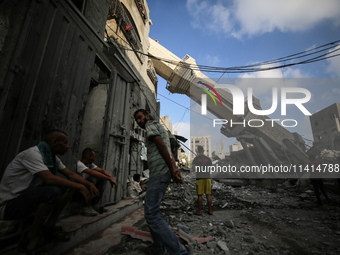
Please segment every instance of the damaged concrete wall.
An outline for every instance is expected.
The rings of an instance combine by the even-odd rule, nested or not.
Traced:
[[[18,70],[18,66],[10,66],[10,62],[11,58],[14,53],[18,38],[19,38],[22,28],[25,25],[24,20],[27,14],[28,9],[31,1],[9,0],[5,0],[1,2],[0,15],[0,60],[2,68],[0,70],[0,96],[2,93],[4,84],[4,80],[6,75],[10,68],[14,71]]]
[[[310,121],[312,129],[314,141],[315,145],[324,149],[335,150],[333,149],[340,150],[340,141],[339,137],[340,127],[340,103],[335,103],[315,113],[310,117]]]
[[[58,128],[68,132],[70,149],[66,155],[61,158],[67,167],[75,172],[75,164],[83,147],[88,145],[93,147],[98,151],[96,163],[106,169],[117,179],[119,186],[116,192],[108,189],[104,196],[105,203],[115,203],[126,195],[126,180],[130,172],[130,136],[133,110],[148,106],[155,114],[159,109],[153,91],[143,79],[128,58],[114,45],[107,45],[103,37],[108,8],[108,0],[86,1],[88,9],[77,6],[70,1],[41,0],[43,1],[4,1],[12,4],[4,5],[7,9],[1,9],[1,19],[4,25],[0,26],[3,37],[1,48],[10,50],[1,52],[2,63],[8,63],[1,68],[0,78],[2,91],[0,97],[0,155],[1,177],[6,167],[18,152],[38,143],[43,133],[50,128]],[[20,16],[14,20],[15,12]],[[136,96],[131,90],[135,86]],[[142,168],[142,163],[138,162],[137,166]],[[99,77],[104,73],[104,81]],[[14,23],[5,23],[9,20]],[[99,125],[92,126],[94,122]],[[94,105],[100,108],[95,109]]]
[[[10,59],[9,67],[13,66],[18,68],[8,68],[6,73],[1,76],[3,90],[1,94],[0,133],[3,138],[1,144],[1,170],[3,171],[11,159],[20,151],[37,143],[41,138],[42,133],[51,128],[59,128],[65,130],[69,135],[69,143],[72,151],[62,159],[68,165],[73,162],[78,152],[84,110],[91,79],[91,73],[96,53],[90,38],[90,33],[86,34],[81,25],[76,25],[78,20],[68,14],[73,10],[67,5],[61,6],[57,1],[32,1],[24,20],[18,19],[16,27],[22,26],[21,32],[14,35],[10,42],[17,41],[14,52],[8,52],[4,59]],[[14,5],[9,7],[8,14],[12,10],[20,10],[26,6]]]

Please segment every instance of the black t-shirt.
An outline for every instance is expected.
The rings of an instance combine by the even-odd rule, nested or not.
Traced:
[[[209,179],[210,177],[210,166],[212,166],[212,162],[210,158],[204,155],[197,155],[193,161],[193,165],[195,165],[194,172],[195,170],[196,175],[196,179]]]

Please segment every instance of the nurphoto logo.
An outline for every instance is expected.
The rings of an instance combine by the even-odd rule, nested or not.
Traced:
[[[285,116],[287,112],[286,110],[288,104],[295,105],[305,116],[309,116],[312,114],[302,105],[308,102],[311,98],[311,92],[304,88],[290,87],[282,87],[280,92],[281,106],[281,115]],[[222,88],[230,90],[230,91],[233,96],[233,115],[245,115],[244,106],[245,96],[240,88],[233,85],[225,84],[216,84],[215,88]],[[247,104],[250,112],[256,115],[269,115],[275,112],[277,108],[278,104],[278,92],[279,88],[272,88],[272,105],[270,109],[264,110],[260,110],[256,109],[253,105],[253,95],[252,88],[248,87]],[[286,98],[289,93],[301,94],[305,96],[302,98]],[[202,83],[204,85],[213,90],[222,105],[220,97],[214,88],[210,86],[206,84]],[[206,97],[202,94],[202,107],[206,107],[206,103],[203,103],[203,101],[206,101]],[[200,88],[207,92],[213,99],[216,106],[216,102],[211,93],[205,89]]]
[[[207,93],[205,94],[201,94],[201,114],[206,115],[207,113],[207,94],[212,98],[216,107],[217,105],[214,95],[210,91],[214,93],[219,101],[221,106],[223,106],[221,97],[220,96],[216,89],[224,89],[230,91],[232,98],[232,114],[235,116],[246,116],[250,111],[253,115],[262,116],[266,116],[275,113],[279,107],[281,116],[287,116],[287,105],[293,105],[306,116],[312,115],[304,105],[306,103],[310,101],[311,97],[311,92],[305,88],[293,87],[272,87],[271,107],[268,109],[256,109],[253,100],[253,89],[250,87],[247,88],[247,98],[241,89],[235,85],[225,84],[217,84],[213,87],[205,82],[199,81],[197,83],[200,89]],[[213,126],[227,124],[232,125],[240,125],[258,128],[261,127],[267,123],[271,123],[272,128],[275,121],[280,121],[282,126],[287,127],[295,127],[299,123],[293,119],[263,119],[263,117],[256,119],[248,119],[244,118],[240,123],[232,119],[228,120],[222,118],[213,120]],[[247,111],[245,111],[245,104],[247,107]]]

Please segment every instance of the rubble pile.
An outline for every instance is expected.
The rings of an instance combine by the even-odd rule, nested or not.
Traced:
[[[334,150],[329,150],[325,149],[321,151],[319,156],[320,160],[321,160],[326,163],[340,163],[338,159],[339,157],[340,159],[340,151]]]
[[[183,233],[178,235],[182,243],[193,255],[218,254],[340,254],[340,210],[338,198],[338,194],[328,194],[332,201],[331,204],[317,207],[316,200],[312,187],[307,185],[302,186],[290,181],[285,181],[274,189],[266,189],[255,186],[245,186],[233,187],[217,181],[212,180],[213,215],[207,215],[206,200],[203,204],[203,216],[194,215],[196,208],[195,179],[189,175],[184,177],[184,184],[179,186],[174,184],[170,185],[162,204],[161,211],[164,218],[176,233]],[[143,254],[142,248],[150,244],[130,237],[125,238],[122,244],[110,250],[106,255],[121,254]],[[136,226],[141,230],[148,231],[145,221]]]

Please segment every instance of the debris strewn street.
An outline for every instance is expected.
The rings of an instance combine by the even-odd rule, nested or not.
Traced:
[[[177,234],[181,241],[191,254],[318,254],[340,254],[340,211],[338,194],[329,192],[331,203],[317,206],[316,199],[312,188],[307,180],[298,182],[291,180],[282,180],[280,184],[267,180],[267,188],[259,185],[237,185],[233,187],[227,182],[213,180],[213,215],[208,215],[204,199],[203,216],[194,215],[196,208],[195,179],[189,175],[184,177],[184,184],[180,186],[174,184],[170,185],[162,204],[161,211],[165,219]],[[120,245],[111,248],[107,255],[122,254],[144,254],[143,250],[151,243],[139,236],[126,235]],[[143,220],[134,225],[138,230],[148,232],[147,223]],[[235,180],[234,183],[240,183]]]

